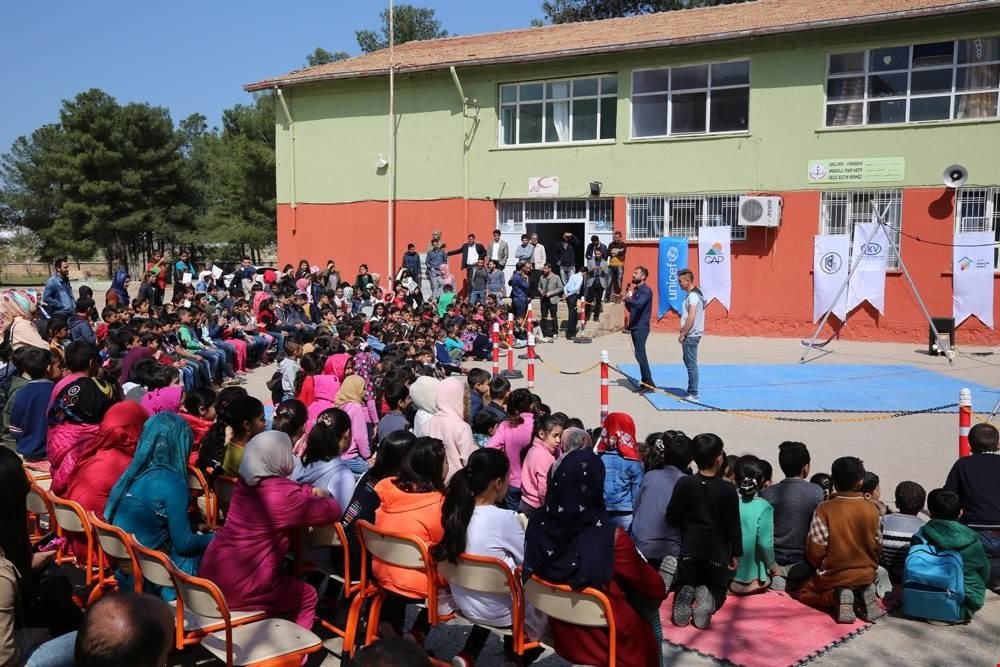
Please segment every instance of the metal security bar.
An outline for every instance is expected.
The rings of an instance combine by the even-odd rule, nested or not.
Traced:
[[[902,190],[854,190],[852,191],[828,191],[822,193],[820,208],[820,233],[833,235],[850,234],[853,242],[854,225],[858,223],[876,222],[877,218],[872,208],[873,201],[880,212],[887,211],[886,220],[888,231],[897,247],[900,245],[902,217]],[[893,269],[899,268],[899,258],[895,251],[890,249],[887,259],[887,267]]]
[[[586,222],[591,231],[611,231],[614,220],[614,199],[533,199],[531,200],[506,200],[497,202],[497,212],[499,225],[509,232],[523,232],[525,222],[550,221],[577,222]]]
[[[746,241],[746,228],[738,225],[738,213],[739,193],[713,195],[691,194],[659,196],[630,197],[627,201],[628,222],[627,229],[629,241],[658,240],[661,236],[686,237],[690,240],[697,240],[698,229],[703,226],[730,226],[732,241]]]
[[[994,250],[994,270],[1000,270],[1000,187],[995,186],[987,188],[963,188],[958,191],[955,218],[955,230],[960,233],[967,232],[993,232],[996,243]]]

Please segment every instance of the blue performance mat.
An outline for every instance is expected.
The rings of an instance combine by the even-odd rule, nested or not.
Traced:
[[[699,370],[699,400],[706,405],[728,410],[825,412],[901,412],[919,410],[958,402],[960,388],[969,388],[973,395],[973,411],[981,413],[990,412],[1000,394],[1000,390],[941,373],[906,365],[835,365],[812,364],[755,365],[700,365]],[[687,378],[685,367],[679,362],[673,365],[659,364],[651,367],[654,380],[658,388],[678,396],[686,394]],[[702,410],[707,409],[654,391],[646,396],[652,405],[659,410]],[[637,386],[639,373],[637,364],[625,364],[620,367]],[[946,411],[958,412],[956,407]]]

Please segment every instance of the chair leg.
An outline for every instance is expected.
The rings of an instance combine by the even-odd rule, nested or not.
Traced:
[[[357,631],[363,607],[366,597],[359,592],[352,599],[347,619],[344,630],[342,654],[349,657],[353,657],[355,649]]]
[[[385,593],[380,591],[375,593],[371,608],[369,612],[368,625],[364,645],[367,646],[377,640],[378,636],[381,611],[382,606],[386,597]]]

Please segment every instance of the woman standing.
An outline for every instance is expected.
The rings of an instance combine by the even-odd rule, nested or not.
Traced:
[[[207,549],[198,575],[210,579],[220,587],[230,608],[237,610],[265,610],[270,615],[287,616],[306,629],[312,628],[318,598],[315,588],[296,577],[282,573],[282,563],[291,546],[292,533],[295,528],[332,522],[340,516],[340,508],[324,489],[300,485],[288,478],[294,467],[291,439],[285,434],[274,430],[257,434],[247,445],[239,469],[239,479],[232,496],[225,522]]]

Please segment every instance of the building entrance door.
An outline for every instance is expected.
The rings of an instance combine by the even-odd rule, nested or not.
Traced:
[[[558,273],[557,263],[560,243],[564,234],[571,231],[578,241],[576,249],[576,266],[584,266],[584,251],[587,241],[585,237],[586,225],[585,221],[574,222],[570,221],[550,221],[541,222],[525,221],[526,232],[530,235],[537,233],[539,238],[539,243],[545,247],[546,251],[547,261],[553,265],[553,270]],[[542,267],[536,267],[539,271]]]

